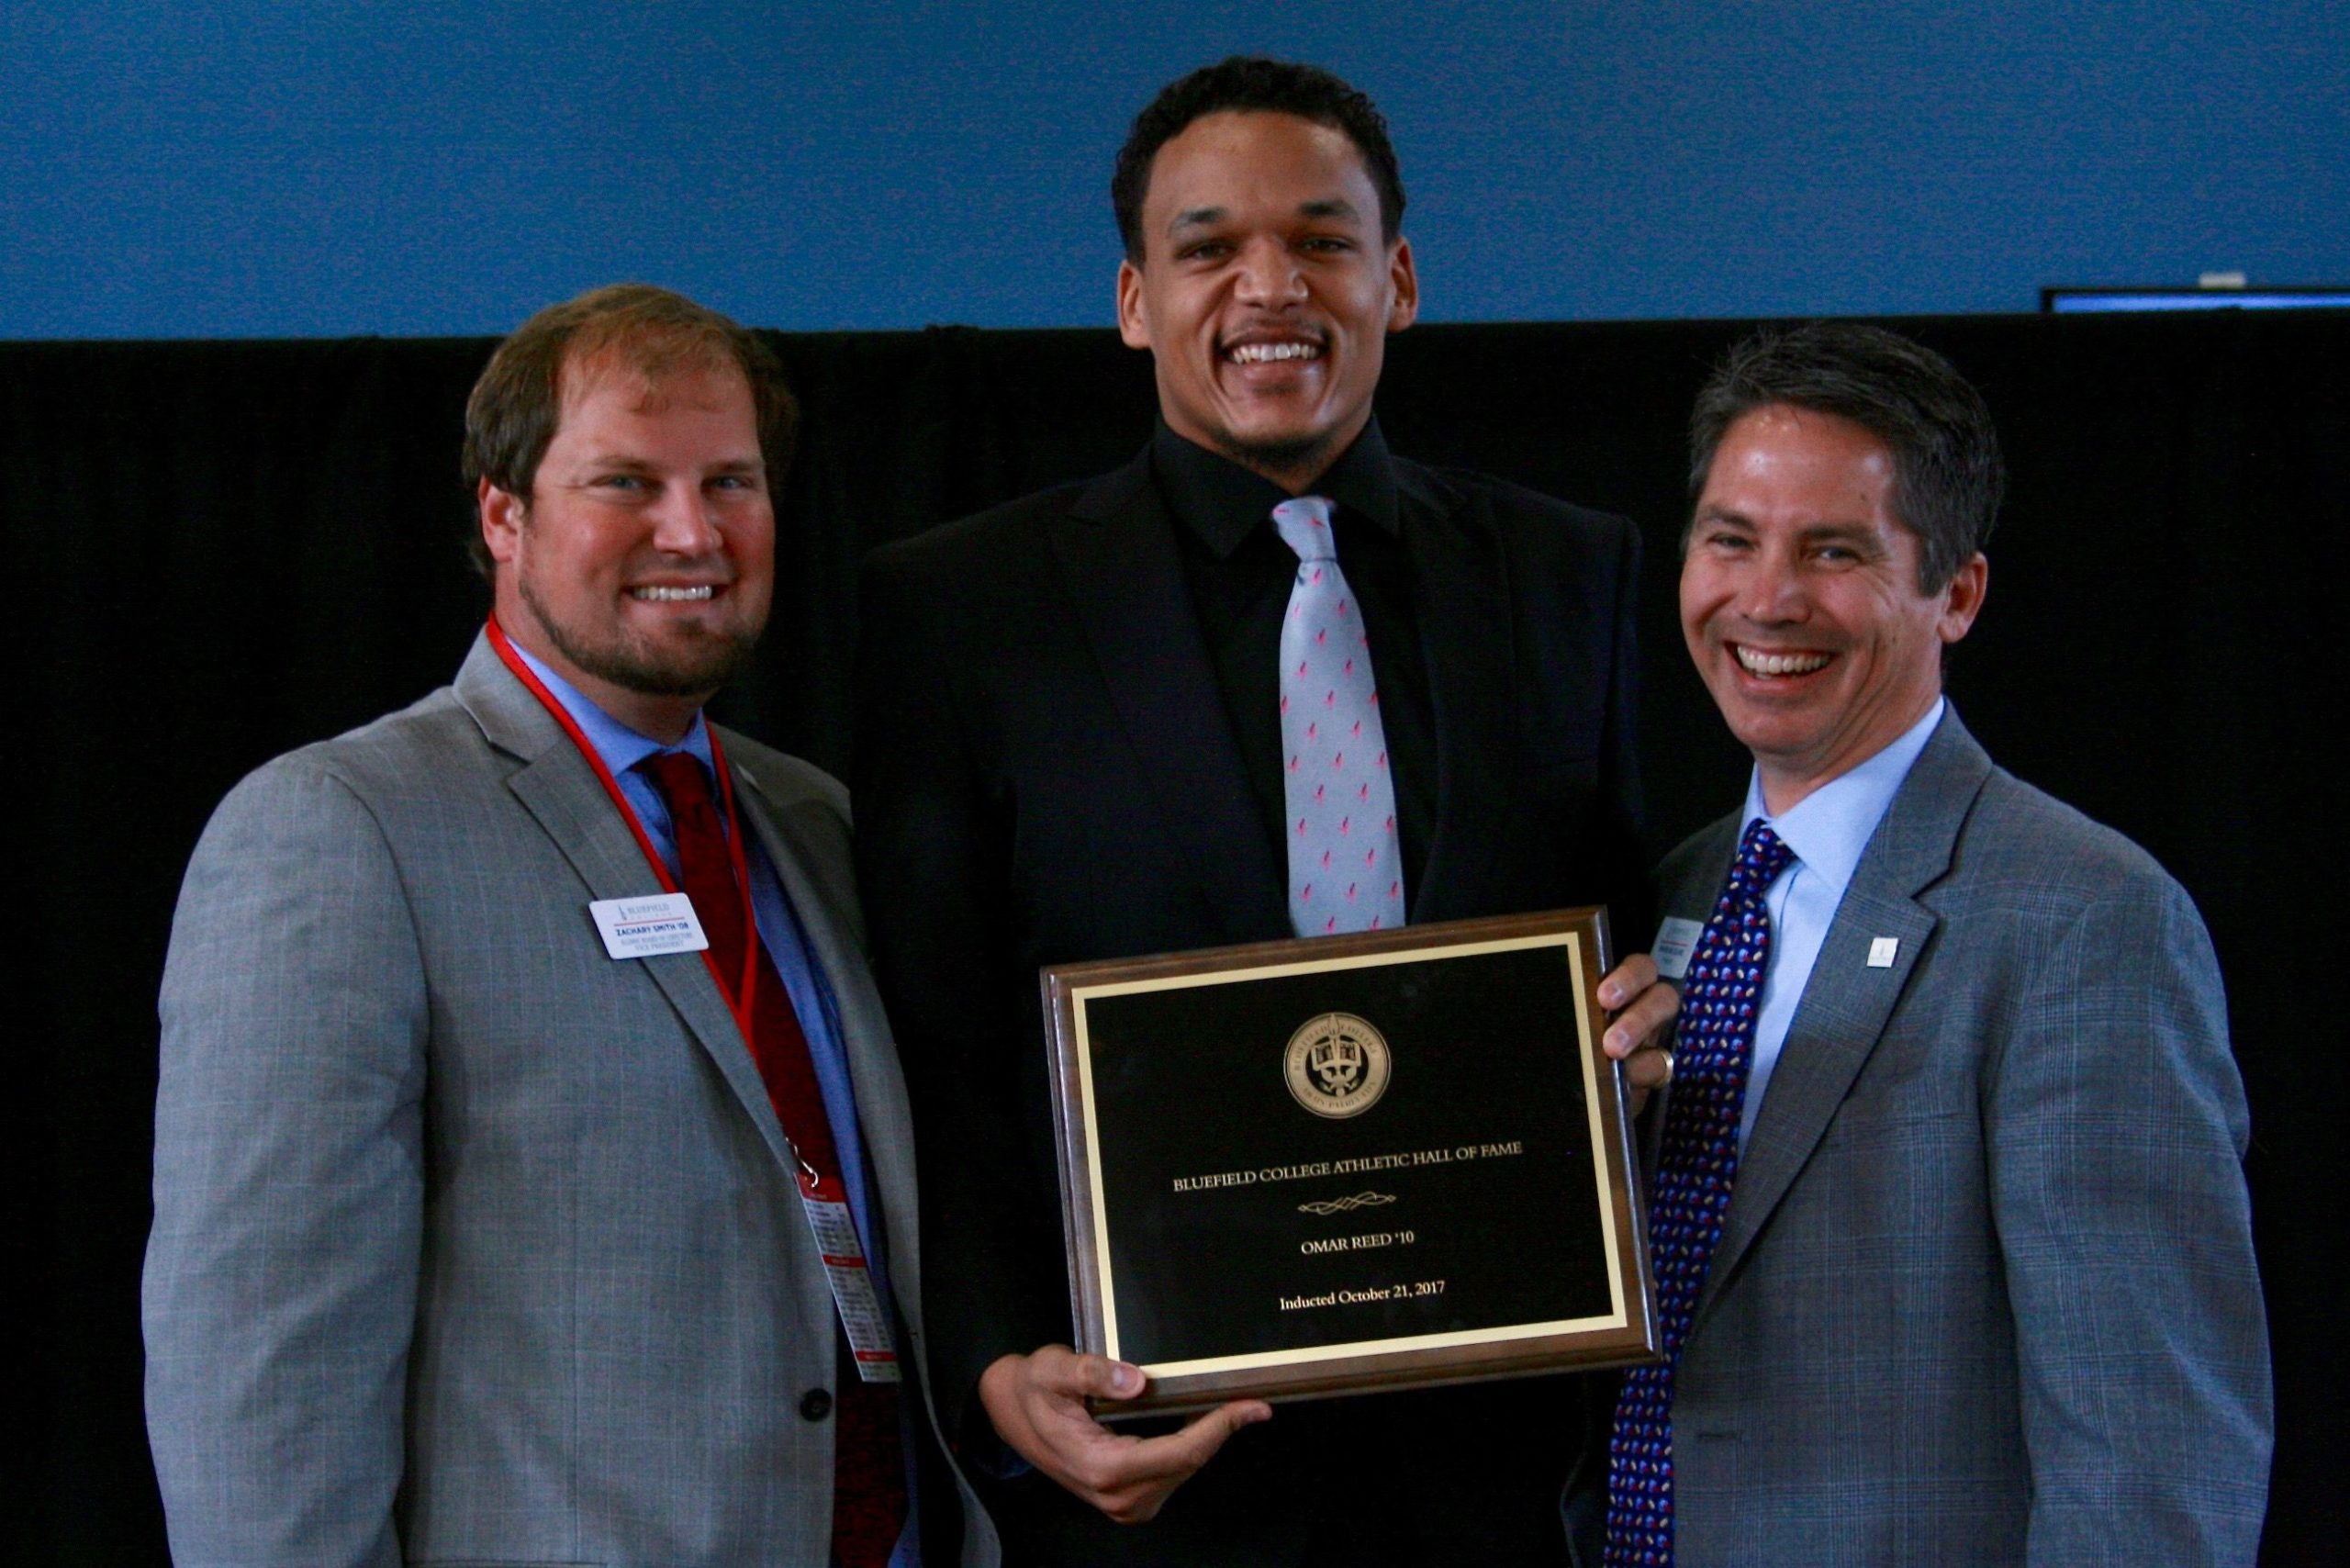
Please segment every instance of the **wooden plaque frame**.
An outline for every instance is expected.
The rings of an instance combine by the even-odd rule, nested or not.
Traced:
[[[1489,956],[1560,949],[1578,1006],[1557,1044],[1576,1087],[1566,1123],[1588,1133],[1600,1251],[1583,1260],[1605,1271],[1609,1308],[1570,1320],[1482,1323],[1466,1327],[1237,1353],[1202,1343],[1197,1353],[1159,1354],[1139,1363],[1151,1380],[1138,1398],[1098,1406],[1103,1417],[1191,1411],[1237,1398],[1292,1399],[1651,1361],[1662,1352],[1624,1081],[1599,1046],[1605,1021],[1595,987],[1611,961],[1605,909],[1584,908],[1050,968],[1042,971],[1074,1324],[1080,1350],[1132,1361],[1119,1329],[1122,1285],[1113,1274],[1108,1196],[1089,1012],[1111,998],[1313,975],[1336,977],[1402,964],[1472,963]],[[1281,1182],[1284,1198],[1310,1191],[1322,1174],[1351,1186],[1363,1161],[1283,1167],[1200,1178],[1201,1186]],[[1496,1085],[1498,1126],[1525,1083]],[[1490,1264],[1494,1270],[1541,1268],[1521,1251]],[[1375,1126],[1375,1117],[1324,1108],[1318,1116]],[[1386,1158],[1450,1161],[1443,1148]],[[1297,1079],[1302,1025],[1290,1040],[1292,1082]],[[1449,1067],[1469,1073],[1468,1065],[1416,1061],[1414,1074]],[[1254,1077],[1233,1091],[1263,1099],[1268,1092]],[[1216,1170],[1217,1156],[1203,1150],[1197,1168]],[[1578,1182],[1584,1150],[1567,1155]],[[1308,1087],[1289,1091],[1307,1109]],[[1284,1298],[1272,1310],[1285,1313],[1299,1298]],[[1413,1174],[1390,1170],[1389,1186]],[[1371,1130],[1363,1147],[1382,1147]],[[1170,1116],[1197,1112],[1169,1105]]]

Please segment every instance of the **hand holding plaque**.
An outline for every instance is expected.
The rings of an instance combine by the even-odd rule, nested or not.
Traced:
[[[1144,1439],[1124,1435],[1100,1424],[1092,1414],[1093,1403],[1129,1400],[1143,1392],[1145,1374],[1132,1365],[1049,1344],[1030,1354],[1003,1356],[983,1373],[979,1394],[998,1434],[1008,1445],[1069,1493],[1119,1523],[1141,1523],[1154,1518],[1171,1494],[1209,1462],[1237,1430],[1271,1416],[1269,1406],[1257,1401],[1233,1401],[1196,1416],[1177,1431]]]
[[[1628,1109],[1635,1118],[1641,1114],[1649,1095],[1671,1083],[1674,1059],[1664,1043],[1668,1029],[1677,1017],[1680,997],[1674,986],[1663,983],[1655,957],[1646,953],[1631,954],[1602,980],[1597,994],[1602,1006],[1619,1010],[1602,1036],[1604,1053],[1619,1064],[1628,1092]]]
[[[1112,1413],[1190,1409],[1237,1397],[1293,1397],[1642,1361],[1655,1354],[1652,1299],[1634,1191],[1621,1075],[1604,1049],[1596,985],[1606,965],[1604,913],[1585,910],[1051,969],[1044,977],[1060,1091],[1056,1106],[1079,1348],[1142,1366],[1151,1382],[1142,1396],[1104,1407]]]

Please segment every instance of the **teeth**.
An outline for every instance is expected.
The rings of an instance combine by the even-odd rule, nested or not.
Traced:
[[[1752,674],[1770,676],[1782,676],[1807,673],[1824,667],[1830,661],[1830,655],[1816,653],[1770,653],[1738,644],[1735,649],[1737,658],[1742,668]]]
[[[1307,360],[1318,358],[1321,351],[1318,345],[1305,342],[1259,342],[1237,345],[1229,351],[1230,356],[1237,363],[1250,364],[1293,360]]]
[[[657,601],[677,601],[706,600],[711,598],[714,590],[711,585],[694,587],[677,587],[655,586],[640,588],[631,590],[631,596],[638,600]]]

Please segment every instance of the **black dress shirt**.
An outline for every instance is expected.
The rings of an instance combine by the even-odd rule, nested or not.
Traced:
[[[1278,485],[1178,435],[1161,421],[1150,453],[1155,482],[1171,518],[1192,602],[1260,815],[1279,863],[1287,866],[1286,807],[1279,700],[1280,642],[1299,559],[1272,525],[1271,510],[1292,496]],[[1413,507],[1398,491],[1389,454],[1375,420],[1308,492],[1330,499],[1338,563],[1363,614],[1394,792],[1407,913],[1416,906],[1436,808],[1437,764],[1430,689],[1420,637],[1408,541]]]

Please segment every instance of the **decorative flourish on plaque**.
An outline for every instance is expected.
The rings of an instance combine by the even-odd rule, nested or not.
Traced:
[[[1299,1212],[1323,1216],[1394,1203],[1398,1200],[1394,1195],[1370,1191],[1359,1194],[1328,1200],[1308,1202],[1298,1205]]]

